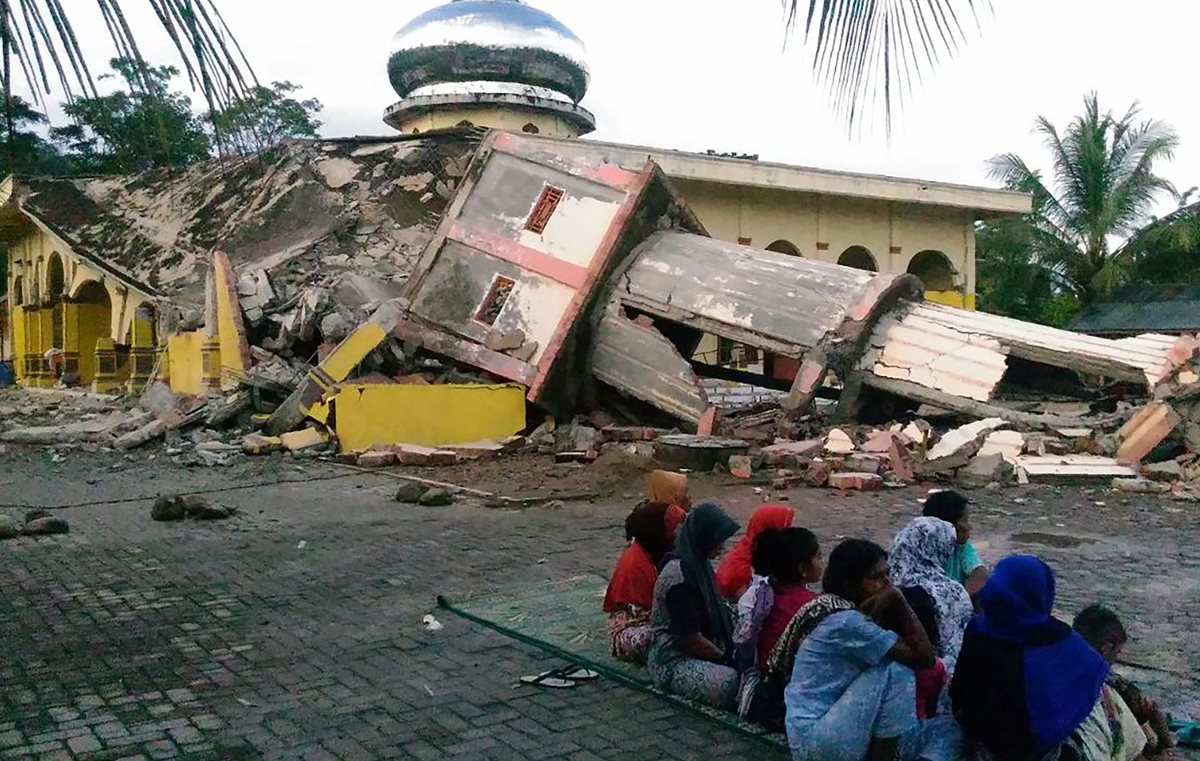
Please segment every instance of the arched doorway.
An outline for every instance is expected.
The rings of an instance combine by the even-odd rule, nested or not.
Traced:
[[[837,264],[848,267],[865,271],[878,272],[878,265],[872,253],[866,248],[862,246],[851,246],[844,250],[837,260]]]
[[[65,346],[64,327],[64,314],[63,295],[65,288],[65,274],[61,257],[56,252],[50,256],[47,267],[47,295],[46,300],[52,312],[52,325],[51,344],[49,348],[63,350]]]
[[[766,250],[791,256],[802,257],[802,254],[798,247],[784,239],[780,239],[773,242],[766,247]]]
[[[916,275],[923,283],[927,291],[942,292],[957,290],[956,273],[949,259],[943,252],[934,250],[924,250],[915,255],[908,265],[907,272]]]
[[[15,276],[13,283],[12,290],[9,295],[9,312],[12,356],[14,372],[18,380],[23,379],[28,372],[27,365],[28,345],[27,347],[25,316],[25,294],[24,279],[20,276]]]
[[[88,281],[77,290],[74,299],[77,308],[78,322],[79,380],[81,385],[88,385],[94,381],[101,369],[97,359],[96,348],[98,340],[111,338],[112,333],[111,320],[112,309],[110,296],[107,290],[100,282]]]

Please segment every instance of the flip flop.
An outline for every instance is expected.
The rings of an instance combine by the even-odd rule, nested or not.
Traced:
[[[527,676],[523,676],[519,679],[521,683],[558,689],[566,689],[576,687],[576,682],[552,676],[553,672],[545,672],[544,674]]]
[[[599,677],[599,673],[580,667],[574,663],[564,667],[543,672],[535,676],[525,676],[520,679],[521,683],[547,686],[557,688],[573,687],[576,683],[595,680]]]

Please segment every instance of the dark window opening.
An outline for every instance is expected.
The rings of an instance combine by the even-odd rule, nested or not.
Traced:
[[[540,134],[540,130],[538,126],[531,122],[524,125],[522,129],[523,132],[529,134]]]
[[[564,190],[547,184],[543,190],[527,221],[525,229],[541,235],[564,196]]]
[[[496,276],[476,314],[475,319],[488,326],[493,326],[506,303],[515,285],[515,281],[502,276]]]
[[[461,128],[472,128],[475,126],[471,121],[467,120],[462,120],[456,124],[456,127]]]

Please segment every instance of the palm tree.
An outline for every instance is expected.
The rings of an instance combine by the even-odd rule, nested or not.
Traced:
[[[1161,121],[1141,119],[1136,102],[1121,116],[1102,110],[1094,93],[1084,98],[1084,111],[1061,133],[1046,117],[1038,117],[1035,126],[1051,156],[1054,174],[1053,182],[1047,182],[1020,157],[1011,153],[995,156],[990,162],[990,173],[1008,188],[1032,193],[1034,212],[1015,223],[1027,244],[1028,262],[1048,274],[1058,290],[1072,295],[1084,306],[1127,280],[1140,262],[1190,229],[1186,212],[1156,222],[1150,212],[1162,197],[1180,198],[1171,183],[1155,172],[1157,163],[1171,159],[1179,142],[1175,131]]]
[[[14,122],[12,89],[15,68],[40,106],[56,86],[69,99],[78,94],[97,95],[86,52],[78,41],[63,0],[0,0],[0,83],[5,105],[5,132],[11,147]],[[254,74],[213,0],[146,0],[173,43],[190,84],[204,95],[211,111],[225,106],[244,93]],[[127,21],[121,0],[94,0],[120,57],[131,60],[142,77],[150,70],[140,52],[137,37]],[[71,14],[79,15],[79,3],[75,2]],[[101,58],[106,61],[113,56],[106,53]]]
[[[991,0],[806,0],[782,0],[788,32],[795,28],[805,4],[804,25],[805,41],[813,43],[814,67],[818,79],[829,89],[835,110],[851,128],[869,114],[882,99],[886,127],[890,135],[892,109],[909,93],[925,72],[953,55],[965,41],[964,20],[977,20],[981,10],[990,10]]]

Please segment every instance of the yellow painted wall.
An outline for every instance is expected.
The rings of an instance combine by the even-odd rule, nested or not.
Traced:
[[[225,285],[236,282],[236,278],[232,277],[227,257],[218,254],[214,259],[213,269],[216,286],[215,290],[217,323],[217,335],[220,345],[221,377],[221,389],[226,390],[236,388],[248,369],[245,365],[243,350],[246,345],[246,337],[237,329],[240,318],[240,304],[237,299],[236,290]]]
[[[376,348],[387,337],[387,330],[377,323],[369,322],[363,324],[336,346],[334,350],[313,370],[309,372],[308,378],[324,391],[322,400],[305,410],[306,416],[325,424],[329,415],[328,400],[331,394],[336,392],[336,388],[328,386],[327,380],[336,384],[346,378],[370,352]]]
[[[12,344],[11,348],[14,373],[18,382],[24,379],[24,363],[23,358],[25,353],[26,341],[25,309],[18,305],[10,305],[11,338]]]
[[[201,395],[205,392],[202,349],[208,337],[201,331],[185,333],[169,336],[167,341],[169,384],[173,392],[188,395]]]
[[[673,180],[678,188],[712,236],[732,243],[747,240],[754,248],[766,248],[780,239],[795,245],[805,257],[836,263],[845,250],[858,245],[870,251],[881,273],[905,273],[913,257],[923,250],[941,251],[953,265],[960,303],[973,303],[975,262],[974,227],[969,212],[939,207],[827,196],[765,188],[750,188],[690,180]]]
[[[78,331],[79,361],[80,380],[82,384],[89,384],[96,378],[97,364],[95,353],[97,342],[104,337],[110,337],[107,328],[111,322],[110,308],[103,304],[81,303],[76,305]]]
[[[519,385],[346,385],[339,387],[333,398],[336,431],[342,451],[362,450],[377,444],[409,443],[425,446],[439,446],[497,439],[518,433],[525,427],[525,388]]]
[[[572,122],[549,113],[533,110],[520,110],[513,107],[501,108],[493,107],[458,108],[450,111],[444,110],[414,115],[403,122],[400,131],[411,135],[415,130],[422,133],[435,129],[455,128],[462,121],[469,121],[473,126],[506,130],[521,133],[526,125],[531,123],[538,127],[538,134],[560,137],[578,137],[579,131]]]

